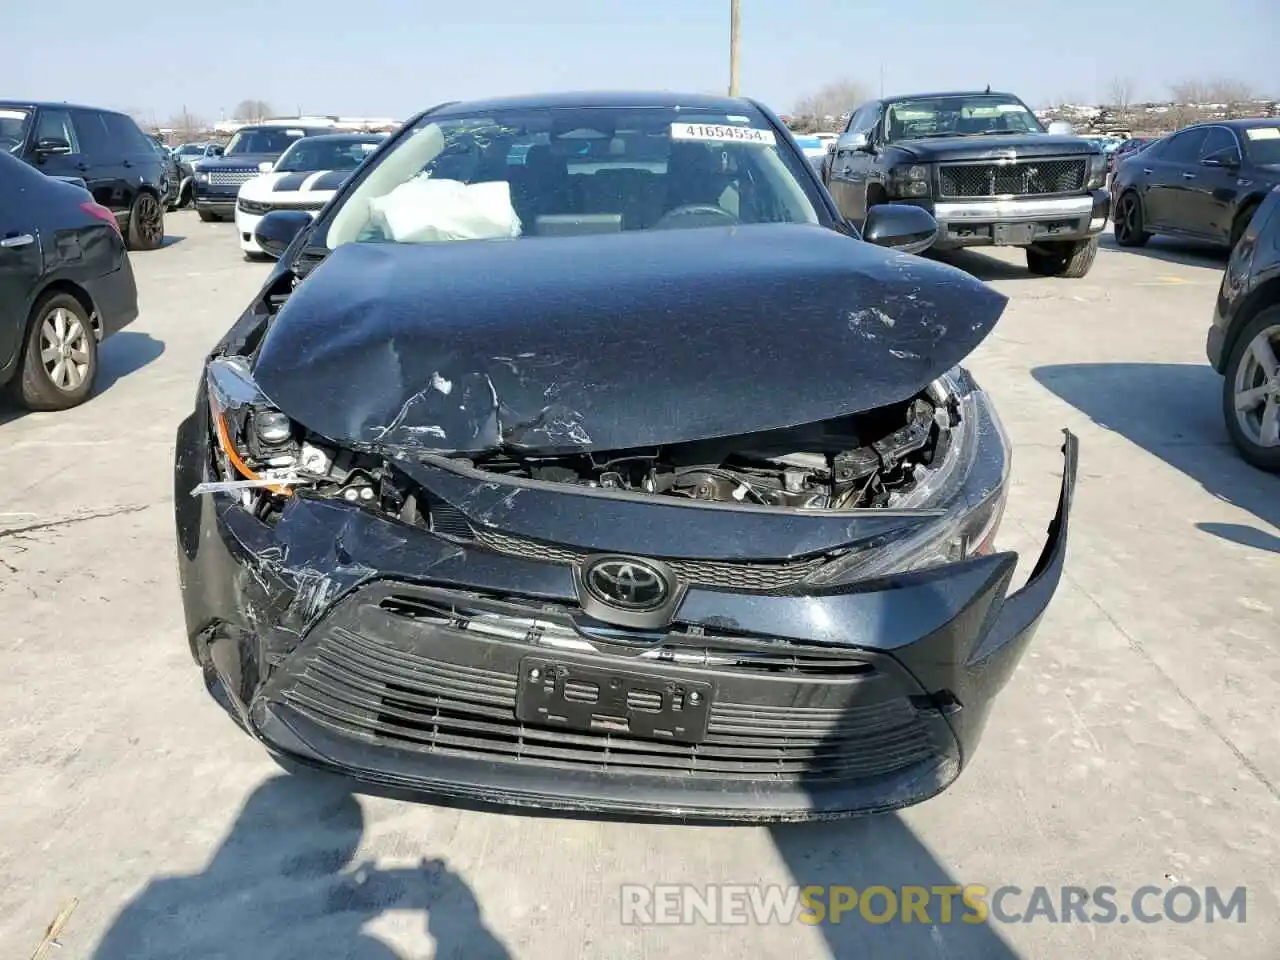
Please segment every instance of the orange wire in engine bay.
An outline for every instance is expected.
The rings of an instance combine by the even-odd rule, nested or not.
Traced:
[[[219,443],[234,469],[246,479],[257,481],[264,479],[247,466],[236,450],[231,440],[225,419],[225,415],[220,411],[215,414],[215,421],[217,429]],[[287,487],[272,485],[267,485],[264,489],[282,496],[292,496],[292,491]]]

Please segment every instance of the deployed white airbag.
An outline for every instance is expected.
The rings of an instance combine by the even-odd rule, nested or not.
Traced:
[[[459,181],[419,176],[404,182],[383,196],[371,199],[368,204],[372,220],[392,241],[405,243],[481,239],[515,238],[521,235],[521,222],[512,204],[509,184],[505,181],[466,184]]]

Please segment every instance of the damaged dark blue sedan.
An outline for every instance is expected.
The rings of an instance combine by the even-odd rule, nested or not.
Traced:
[[[958,270],[911,255],[933,240],[933,219],[914,207],[872,208],[861,235],[841,218],[784,126],[758,103],[733,98],[635,94],[543,97],[442,105],[415,118],[389,139],[318,216],[284,210],[264,217],[256,237],[281,259],[255,301],[213,351],[177,443],[175,503],[183,597],[191,649],[215,698],[284,764],[338,770],[376,792],[557,811],[738,821],[826,818],[901,808],[945,790],[974,753],[992,702],[1021,657],[1061,577],[1076,464],[1076,441],[1067,433],[1058,509],[1028,583],[1011,593],[1016,556],[993,545],[1006,498],[1011,449],[989,400],[959,365],[998,322],[1006,298]]]

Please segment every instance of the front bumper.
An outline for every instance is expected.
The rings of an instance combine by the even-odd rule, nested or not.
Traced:
[[[234,216],[240,247],[244,252],[252,254],[260,254],[264,252],[254,237],[254,231],[263,216],[246,213],[237,204]]]
[[[226,186],[213,185],[193,179],[193,201],[196,209],[208,211],[223,215],[231,214],[235,211],[239,185]]]
[[[1061,578],[1076,468],[1076,441],[1068,433],[1058,510],[1032,577],[1022,590],[1007,596],[1016,555],[993,554],[891,580],[795,592],[754,593],[690,587],[675,619],[693,630],[637,642],[582,633],[574,649],[547,646],[544,629],[572,629],[580,615],[570,566],[470,547],[349,504],[294,496],[276,526],[262,524],[225,493],[191,497],[190,490],[208,473],[207,418],[200,410],[179,429],[175,497],[182,590],[191,648],[214,698],[286,765],[316,766],[349,775],[374,792],[549,810],[697,820],[764,821],[822,819],[894,809],[919,802],[947,788],[974,753],[994,695],[1008,681]],[[613,675],[639,673],[669,689],[711,689],[706,737],[695,745],[599,732],[570,732],[518,720],[517,698],[532,656]],[[704,656],[708,648],[752,651],[753,666],[714,666]],[[682,658],[643,656],[660,648]]]
[[[939,225],[939,236],[933,247],[941,249],[975,246],[1008,245],[1024,246],[1047,241],[1071,241],[1091,238],[1104,230],[1110,207],[1110,194],[1104,189],[1077,196],[1040,199],[997,199],[937,201],[932,204],[932,211]]]

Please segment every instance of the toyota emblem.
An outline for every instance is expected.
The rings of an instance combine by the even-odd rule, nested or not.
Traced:
[[[612,607],[629,611],[646,611],[658,609],[666,603],[671,589],[663,572],[655,566],[642,560],[620,557],[604,557],[592,561],[582,570],[582,581],[587,591],[599,601]]]

